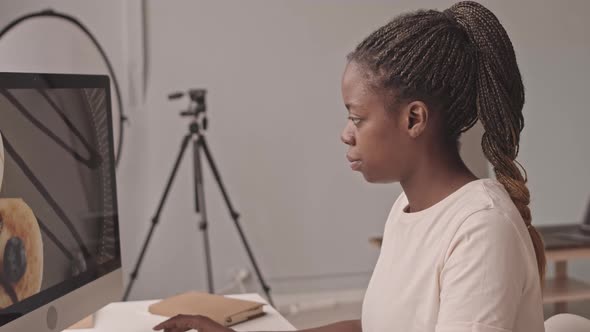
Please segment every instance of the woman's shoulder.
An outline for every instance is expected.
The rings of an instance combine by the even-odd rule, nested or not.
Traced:
[[[467,187],[448,204],[446,214],[451,241],[462,241],[478,235],[484,240],[499,244],[507,241],[526,243],[527,230],[523,220],[503,185],[495,179],[481,179],[473,182]]]
[[[491,228],[508,228],[514,230],[518,225],[522,225],[525,229],[523,220],[511,199],[508,193],[500,182],[494,179],[479,179],[471,189],[465,191],[461,197],[459,197],[455,203],[457,209],[465,209],[467,212],[462,219],[461,225],[466,226],[476,224]]]
[[[523,221],[510,196],[504,187],[498,180],[489,178],[477,180],[466,186],[465,190],[453,200],[451,204],[455,210],[462,210],[466,212],[463,215],[464,221],[483,218],[488,219],[510,221],[511,224],[523,224]]]
[[[492,243],[495,245],[514,246],[520,248],[524,252],[531,252],[530,243],[527,229],[523,219],[504,187],[501,183],[494,179],[487,179],[479,183],[479,187],[476,192],[471,193],[472,196],[480,196],[479,200],[483,200],[488,201],[486,205],[474,210],[460,222],[453,237],[453,242],[459,242],[476,237],[483,241]]]

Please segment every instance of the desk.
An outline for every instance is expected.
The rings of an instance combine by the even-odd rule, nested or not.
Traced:
[[[567,271],[567,261],[575,259],[590,259],[590,246],[583,248],[561,249],[550,249],[546,250],[546,254],[547,262],[554,262],[555,268],[555,274],[553,279],[546,280],[544,286],[543,303],[555,303],[555,313],[560,313],[567,312],[567,303],[571,301],[585,300],[590,299],[590,285],[586,283],[569,277]]]
[[[100,310],[95,314],[95,327],[91,329],[64,330],[64,332],[114,332],[118,331],[125,332],[146,332],[153,331],[152,328],[159,323],[168,318],[148,313],[148,306],[159,300],[151,300],[149,301],[135,301],[111,303]],[[272,307],[267,304],[264,308],[266,315],[231,327],[237,331],[295,331],[295,328]],[[228,297],[266,303],[262,297],[256,294],[243,294],[239,295],[231,295]]]

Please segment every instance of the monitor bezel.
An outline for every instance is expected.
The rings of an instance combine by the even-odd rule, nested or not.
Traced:
[[[122,292],[122,276],[121,267],[122,261],[120,247],[120,231],[118,213],[118,200],[116,188],[114,141],[111,94],[109,76],[105,75],[87,74],[15,72],[0,72],[0,89],[24,89],[47,88],[51,89],[102,88],[106,91],[109,143],[112,165],[111,170],[114,216],[117,257],[105,265],[102,275],[97,278],[87,279],[82,276],[67,286],[64,282],[41,291],[33,296],[0,311],[8,314],[25,306],[31,310],[21,316],[15,313],[13,317],[8,316],[0,322],[0,332],[6,329],[12,330],[15,328],[34,327],[39,331],[49,331],[63,329],[82,318],[79,314],[88,315],[109,302],[119,300]],[[48,308],[57,308],[58,320],[55,329],[50,329],[45,322]],[[78,307],[74,311],[67,303],[78,303]],[[86,303],[82,305],[73,299],[81,297]],[[93,294],[93,300],[88,300],[86,293]],[[109,290],[96,292],[92,289],[104,290],[105,286]]]

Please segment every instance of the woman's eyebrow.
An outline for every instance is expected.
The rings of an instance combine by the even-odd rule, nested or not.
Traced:
[[[360,109],[360,105],[357,104],[353,102],[344,103],[346,108],[349,112],[354,109]]]

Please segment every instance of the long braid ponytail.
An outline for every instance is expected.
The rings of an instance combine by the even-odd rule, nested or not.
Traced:
[[[460,26],[465,30],[470,41],[476,48],[477,77],[476,82],[477,90],[476,105],[477,115],[485,130],[482,139],[483,152],[492,164],[498,181],[503,184],[524,220],[532,240],[536,255],[539,274],[543,280],[545,271],[546,261],[543,242],[541,236],[531,223],[532,219],[530,210],[528,206],[530,202],[530,194],[526,184],[526,172],[522,175],[515,160],[518,154],[520,134],[524,126],[522,111],[524,100],[524,88],[512,44],[506,32],[494,14],[480,4],[473,2],[459,2],[444,12],[451,14]]]

